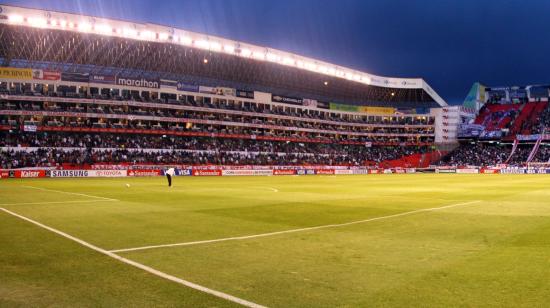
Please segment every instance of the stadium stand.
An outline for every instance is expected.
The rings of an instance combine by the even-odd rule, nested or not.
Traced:
[[[0,24],[0,125],[2,169],[41,166],[63,168],[74,165],[84,166],[99,163],[129,163],[209,165],[324,165],[414,167],[431,163],[436,130],[436,118],[431,109],[447,105],[424,80],[380,77],[277,50],[161,26],[107,20],[86,26],[79,15],[47,12],[48,18],[37,24],[34,10],[2,5]],[[105,31],[107,26],[98,23],[107,21],[111,31]]]

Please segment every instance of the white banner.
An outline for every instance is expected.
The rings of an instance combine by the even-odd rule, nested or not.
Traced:
[[[270,170],[254,170],[248,169],[246,170],[222,170],[222,176],[266,176],[273,175],[273,170],[269,169]]]
[[[340,170],[336,169],[335,171],[334,169],[334,174],[339,175],[349,175],[354,174],[353,171],[354,170]]]
[[[50,170],[50,177],[127,177],[127,170]]]
[[[465,174],[475,174],[479,173],[479,169],[456,169],[456,173]]]

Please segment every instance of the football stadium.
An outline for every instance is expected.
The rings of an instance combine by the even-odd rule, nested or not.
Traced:
[[[448,104],[424,78],[386,77],[274,48],[158,24],[0,4],[0,307],[211,307],[545,307],[550,300],[550,127],[549,84],[485,85],[476,81],[462,104]]]

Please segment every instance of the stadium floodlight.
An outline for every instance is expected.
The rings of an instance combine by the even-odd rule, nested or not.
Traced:
[[[57,24],[61,27],[64,28],[67,26],[67,21],[65,20],[58,20]]]
[[[158,34],[160,40],[168,40],[169,35],[167,34],[169,33],[162,32],[160,34],[159,32],[159,36]]]
[[[27,20],[30,26],[35,27],[41,28],[46,26],[47,25],[47,21],[45,19],[38,17],[29,17]]]
[[[78,30],[82,31],[83,32],[87,32],[91,31],[92,27],[92,25],[86,22],[80,22],[78,25]]]
[[[336,75],[336,70],[333,68],[329,68],[327,71],[328,74],[332,75]]]
[[[233,54],[235,51],[235,47],[231,45],[224,45],[224,47],[223,48],[225,52]]]
[[[180,42],[183,44],[187,45],[191,45],[193,41],[192,38],[191,38],[187,36],[181,36],[180,38]]]
[[[133,29],[128,28],[124,28],[123,31],[122,30],[124,36],[128,37],[133,38],[137,36],[137,31]]]
[[[241,56],[246,57],[250,57],[252,53],[252,51],[246,48],[242,48],[240,52]]]
[[[279,62],[280,57],[276,54],[270,52],[266,54],[266,57],[268,61],[275,62]]]
[[[353,77],[354,80],[359,81],[361,80],[361,76],[357,74],[356,73]]]
[[[222,47],[220,43],[216,42],[210,42],[210,50],[217,51],[221,51]]]
[[[263,60],[265,59],[265,55],[264,52],[256,51],[255,50],[252,54],[253,57],[259,60]]]
[[[209,49],[210,47],[210,43],[208,41],[204,40],[196,40],[194,43],[196,47],[204,49]]]
[[[283,64],[288,65],[293,65],[295,64],[295,60],[291,58],[287,57],[285,57],[282,62]]]
[[[299,68],[303,68],[304,66],[304,62],[299,60],[297,61],[296,62],[296,66]]]
[[[148,30],[144,30],[146,31],[141,32],[138,34],[141,38],[148,39],[153,39],[155,36],[156,35],[152,32]]]
[[[10,15],[9,17],[8,15],[8,20],[13,23],[21,23],[25,20],[24,19],[21,15]]]
[[[316,64],[310,62],[306,62],[305,64],[305,68],[312,71],[316,71],[317,69],[317,65],[314,65]]]
[[[95,26],[95,30],[100,33],[107,34],[113,33],[112,32],[112,28],[108,25],[104,24],[100,24]]]

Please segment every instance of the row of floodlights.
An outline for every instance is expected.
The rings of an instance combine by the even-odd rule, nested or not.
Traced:
[[[20,15],[10,15],[7,20],[13,24],[20,24],[40,28],[46,27],[64,29],[86,33],[93,33],[105,35],[113,35],[135,39],[162,41],[185,45],[216,52],[223,52],[247,58],[252,58],[258,60],[267,61],[295,67],[331,76],[333,76],[367,84],[371,83],[370,77],[354,72],[342,70],[341,68],[333,67],[287,56],[283,56],[271,51],[261,50],[252,50],[246,47],[238,48],[231,44],[223,44],[220,42],[202,39],[194,39],[185,35],[171,35],[165,32],[154,32],[147,30],[139,30],[128,28],[116,28],[106,24],[93,24],[83,21],[76,23],[60,19],[58,20],[47,19],[39,17],[24,17]]]

